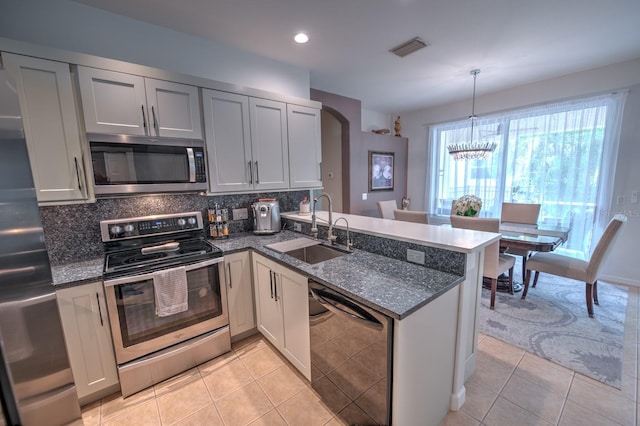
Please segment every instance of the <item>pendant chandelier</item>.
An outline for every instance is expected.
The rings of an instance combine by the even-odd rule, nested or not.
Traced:
[[[470,141],[463,143],[456,143],[448,145],[448,151],[454,160],[466,160],[485,159],[494,151],[497,145],[495,142],[484,142],[480,141],[476,142],[473,141],[474,127],[474,123],[476,119],[475,112],[475,104],[476,82],[477,75],[480,73],[480,69],[475,69],[470,71],[470,75],[472,75],[474,79],[472,106],[472,113],[470,117],[471,122]]]

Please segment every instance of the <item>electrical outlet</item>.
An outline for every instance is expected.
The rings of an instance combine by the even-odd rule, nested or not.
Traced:
[[[302,232],[302,227],[301,223],[299,223],[295,222],[294,225],[294,231],[298,232]]]
[[[410,262],[422,265],[426,264],[425,263],[425,252],[409,249],[407,249],[407,261]]]
[[[623,196],[618,196],[617,199],[617,204],[619,205],[624,204],[625,200],[625,197]]]
[[[367,193],[362,193],[362,200],[367,200]]]
[[[248,219],[248,212],[247,208],[241,208],[237,209],[232,209],[233,220],[237,220]]]
[[[638,197],[638,191],[636,190],[637,191],[632,191],[631,196],[631,203],[636,204],[639,202]]]

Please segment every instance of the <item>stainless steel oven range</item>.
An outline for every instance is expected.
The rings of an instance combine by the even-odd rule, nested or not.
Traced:
[[[225,285],[221,285],[224,268],[219,268],[223,261],[223,252],[207,241],[201,212],[182,213],[100,221],[100,227],[105,250],[104,281],[107,304],[120,380],[122,396],[128,396],[172,376],[229,351],[231,347]],[[165,288],[157,285],[168,280],[170,286],[169,296],[183,301],[176,313],[161,310],[167,303]]]

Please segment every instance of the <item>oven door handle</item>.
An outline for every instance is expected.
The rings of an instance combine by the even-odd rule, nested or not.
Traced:
[[[153,279],[153,273],[144,274],[122,277],[116,278],[104,281],[104,287],[110,287],[130,283],[144,281]],[[205,261],[187,265],[185,265],[185,270],[188,272],[192,270],[198,269],[220,263],[224,261],[224,257],[217,257],[219,258],[210,259]]]
[[[157,252],[174,251],[178,250],[180,247],[180,243],[178,242],[170,242],[165,244],[154,246],[141,248],[141,254],[149,254]]]

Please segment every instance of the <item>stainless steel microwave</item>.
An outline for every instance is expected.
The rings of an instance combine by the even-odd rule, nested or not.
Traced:
[[[168,138],[154,138],[135,136],[99,134],[88,134],[94,179],[95,195],[173,192],[190,192],[205,191],[207,187],[204,141],[200,140]]]

